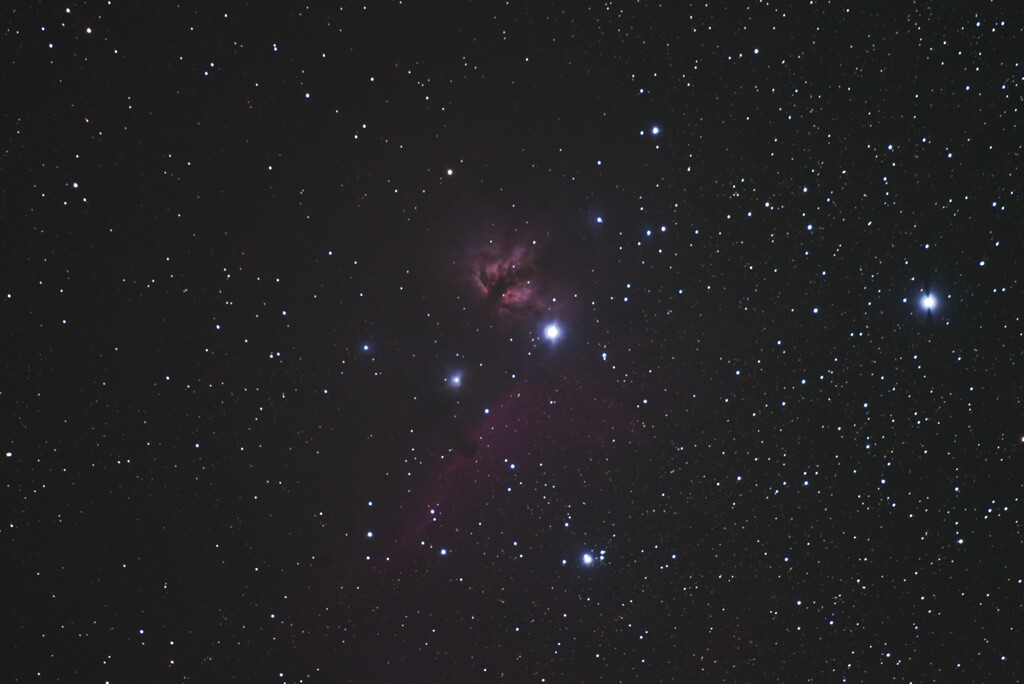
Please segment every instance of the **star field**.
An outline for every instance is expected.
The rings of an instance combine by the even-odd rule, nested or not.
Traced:
[[[1010,682],[1023,680],[1024,348],[1021,179],[1024,15],[1007,4],[953,0],[896,4],[611,2],[582,4],[393,1],[325,6],[42,4],[8,10],[4,26],[0,294],[3,318],[2,543],[7,622],[0,660],[14,682],[796,682]]]

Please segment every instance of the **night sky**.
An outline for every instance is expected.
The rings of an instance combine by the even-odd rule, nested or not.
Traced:
[[[358,4],[21,3],[4,11],[0,47],[0,296],[3,331],[0,441],[4,630],[0,669],[11,682],[1011,682],[1024,680],[1024,271],[1022,225],[1024,14],[1011,3],[956,0],[895,2],[563,3],[376,1]]]

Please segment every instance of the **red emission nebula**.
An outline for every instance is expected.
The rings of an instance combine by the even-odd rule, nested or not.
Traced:
[[[500,316],[518,319],[541,312],[544,308],[541,289],[535,281],[539,251],[536,241],[524,242],[491,240],[485,245],[474,250],[469,257],[469,276],[473,292],[482,300],[487,302]]]

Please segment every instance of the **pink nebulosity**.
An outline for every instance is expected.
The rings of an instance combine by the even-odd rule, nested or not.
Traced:
[[[454,448],[444,456],[431,475],[414,509],[414,519],[397,546],[406,551],[420,547],[425,540],[437,540],[437,547],[459,537],[458,529],[467,529],[495,504],[495,495],[510,491],[508,487],[519,480],[509,473],[536,473],[546,467],[550,473],[578,472],[580,479],[605,477],[603,462],[621,445],[639,444],[645,440],[642,424],[623,402],[615,384],[592,378],[594,368],[583,362],[570,365],[562,372],[548,374],[534,373],[531,379],[523,378],[503,395],[478,423],[466,432],[465,439],[478,447],[472,458],[461,457]],[[596,453],[606,458],[594,458]]]
[[[535,281],[537,268],[538,248],[535,244],[522,241],[491,241],[484,246],[471,251],[468,262],[469,277],[475,294],[502,316],[518,318],[542,310],[541,289]]]

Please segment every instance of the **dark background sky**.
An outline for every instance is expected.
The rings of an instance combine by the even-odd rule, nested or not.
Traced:
[[[1018,681],[1024,677],[1022,518],[1024,343],[1021,246],[1022,14],[1007,3],[947,1],[906,3],[629,3],[372,2],[349,5],[27,3],[2,14],[0,266],[4,632],[0,661],[6,682],[133,682]]]

